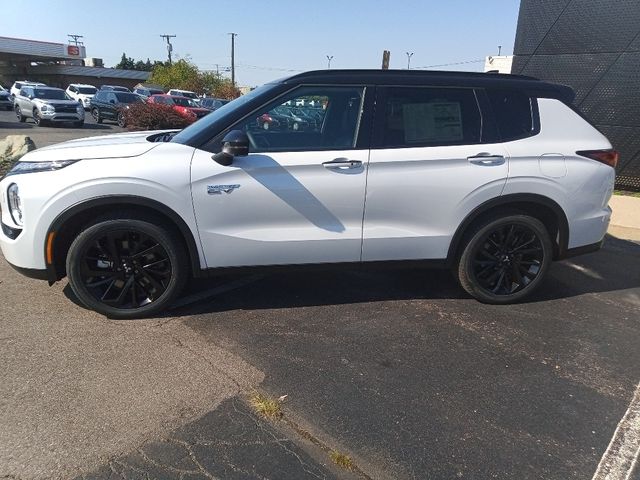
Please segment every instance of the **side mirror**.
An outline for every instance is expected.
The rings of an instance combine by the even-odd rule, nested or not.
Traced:
[[[115,100],[111,99],[110,101],[109,99],[109,103],[114,104],[116,103]]]
[[[29,94],[28,97],[31,101],[32,100],[35,98],[33,94]]]
[[[233,130],[227,133],[223,139],[223,144],[222,151],[212,156],[212,159],[223,166],[230,166],[233,162],[234,157],[248,156],[249,152],[249,139],[246,133],[240,130]]]

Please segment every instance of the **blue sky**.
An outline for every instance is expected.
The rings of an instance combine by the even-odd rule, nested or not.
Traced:
[[[236,75],[238,84],[254,86],[296,71],[327,68],[327,55],[333,55],[331,68],[379,68],[383,49],[391,50],[391,68],[407,68],[407,52],[413,52],[411,67],[421,67],[484,59],[485,55],[496,54],[498,45],[502,45],[502,54],[512,54],[519,6],[519,0],[452,0],[430,1],[325,0],[321,2],[284,0],[198,1],[155,0],[145,3],[122,0],[112,0],[108,2],[68,0],[28,0],[28,11],[37,12],[38,21],[24,21],[24,8],[5,8],[0,19],[0,35],[64,43],[70,33],[83,35],[88,57],[104,58],[106,67],[116,64],[123,52],[136,59],[166,59],[166,47],[159,34],[174,34],[174,56],[189,56],[201,69],[214,69],[230,66],[230,40],[228,32],[236,32]],[[483,63],[467,63],[438,68],[480,71]]]

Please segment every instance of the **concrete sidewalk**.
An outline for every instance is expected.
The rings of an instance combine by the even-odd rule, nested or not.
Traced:
[[[640,241],[640,197],[627,196],[621,195],[614,195],[610,200],[609,204],[613,211],[609,228],[608,233],[616,237],[627,240]]]

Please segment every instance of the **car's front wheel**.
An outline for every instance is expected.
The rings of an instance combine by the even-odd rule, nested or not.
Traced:
[[[37,109],[34,109],[33,112],[33,119],[36,125],[39,126],[43,126],[44,124],[39,112]]]
[[[470,294],[481,302],[495,304],[505,304],[517,302],[530,294],[539,286],[549,267],[553,253],[552,241],[546,227],[540,220],[524,214],[509,214],[504,216],[493,217],[478,225],[466,235],[462,252],[459,258],[456,274],[462,287]]]
[[[119,112],[117,118],[117,123],[119,127],[123,128],[126,126],[126,122],[125,115],[121,112]]]
[[[87,307],[111,318],[124,319],[146,317],[162,311],[180,294],[188,274],[188,260],[181,241],[173,230],[163,226],[161,221],[140,220],[129,215],[116,216],[99,219],[79,234],[70,246],[66,264],[70,285],[78,299]]]
[[[24,123],[26,120],[26,118],[22,113],[20,108],[17,104],[15,107],[15,112],[17,119],[20,123]]]
[[[102,123],[102,119],[100,115],[99,111],[97,108],[93,108],[91,111],[92,116],[94,119],[96,123],[100,124]]]

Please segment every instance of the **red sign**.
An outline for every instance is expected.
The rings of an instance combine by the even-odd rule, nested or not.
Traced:
[[[78,46],[68,45],[67,48],[68,55],[72,55],[76,56],[80,55],[80,50]]]

